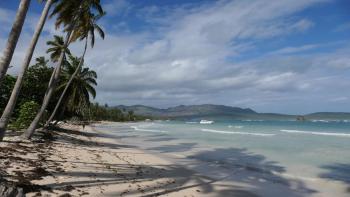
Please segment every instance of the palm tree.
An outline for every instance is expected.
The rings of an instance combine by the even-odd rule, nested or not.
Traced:
[[[58,93],[59,92],[69,87],[66,91],[68,93],[65,97],[65,102],[62,108],[63,112],[66,107],[72,112],[79,113],[85,108],[90,104],[90,95],[95,99],[96,92],[93,86],[96,86],[97,84],[96,80],[97,76],[96,72],[91,70],[87,67],[83,68],[81,58],[71,56],[70,54],[69,59],[63,68],[61,79],[60,77],[61,82],[57,89]],[[66,86],[70,82],[70,86]],[[72,81],[72,76],[74,76]],[[78,70],[78,72],[75,71]]]
[[[17,11],[13,25],[8,38],[7,43],[3,52],[3,56],[0,60],[0,85],[6,73],[12,59],[13,54],[17,44],[19,37],[21,33],[22,29],[26,16],[30,4],[30,0],[21,0],[19,7]],[[0,142],[1,140],[1,133],[0,135]]]
[[[71,53],[69,49],[64,47],[64,41],[62,36],[54,35],[54,39],[50,41],[47,41],[47,45],[51,46],[51,48],[50,48],[45,52],[50,53],[51,53],[50,57],[52,62],[57,62],[61,53],[61,51],[65,50],[65,54],[66,54],[70,55]],[[65,55],[64,58],[65,60]]]
[[[76,70],[71,76],[71,77],[66,85],[52,113],[47,121],[45,125],[45,127],[47,127],[53,119],[68,89],[72,82],[72,81],[79,71],[79,70],[83,63],[87,48],[87,42],[89,38],[91,42],[91,47],[93,47],[95,42],[95,29],[104,40],[104,33],[100,26],[95,22],[100,19],[103,15],[99,15],[95,16],[95,15],[91,13],[87,13],[83,20],[87,21],[81,26],[79,26],[78,34],[74,38],[74,34],[72,39],[78,39],[80,36],[80,40],[85,39],[85,44],[83,54],[77,67],[76,66]]]
[[[132,111],[128,111],[128,119],[129,121],[133,121],[134,119],[134,112]]]
[[[44,56],[40,56],[42,57],[39,57],[35,59],[36,63],[36,65],[47,65],[49,63],[49,59],[48,61]]]
[[[30,63],[37,43],[45,23],[51,6],[55,0],[47,0],[44,8],[40,17],[34,33],[30,44],[26,52],[24,60],[22,64],[22,66],[17,78],[15,85],[11,94],[11,96],[1,117],[0,122],[0,141],[2,141],[3,137],[4,137],[6,128],[10,118],[13,111],[22,86],[24,76]]]
[[[63,26],[66,33],[64,48],[67,48],[69,44],[73,41],[74,35],[78,35],[79,25],[85,24],[84,16],[87,13],[93,13],[97,12],[101,15],[104,13],[99,0],[78,0],[74,1],[70,0],[63,0],[57,4],[51,15],[52,16],[57,15],[56,26],[57,27]],[[65,51],[62,51],[59,58],[58,63],[53,73],[43,100],[43,102],[36,116],[28,128],[24,135],[28,140],[32,136],[40,121],[42,116],[44,113],[52,95],[55,89],[57,81],[58,81],[60,74],[61,67],[64,61],[64,57]]]

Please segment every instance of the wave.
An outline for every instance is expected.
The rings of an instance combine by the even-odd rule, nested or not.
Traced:
[[[188,124],[197,124],[199,122],[194,122],[191,121],[187,122],[184,123]]]
[[[258,133],[252,133],[242,132],[226,131],[219,130],[207,129],[201,129],[201,131],[208,132],[216,133],[227,134],[232,134],[247,135],[262,136],[274,136],[275,134]]]
[[[313,120],[310,122],[320,122],[329,123],[331,121],[325,120]]]
[[[229,125],[228,128],[233,128],[231,127],[239,129],[243,128],[243,126],[235,126]]]
[[[168,131],[159,130],[147,129],[141,129],[136,126],[132,126],[129,128],[131,128],[137,131],[153,132],[160,133],[167,133]]]
[[[350,137],[350,133],[337,133],[321,132],[308,131],[296,130],[283,130],[285,129],[279,131],[290,133],[308,134],[316,135],[331,136],[348,137]]]
[[[350,121],[350,120],[311,120],[311,122],[315,122],[330,123],[349,123]]]

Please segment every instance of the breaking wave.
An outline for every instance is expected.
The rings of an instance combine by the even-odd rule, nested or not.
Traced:
[[[201,131],[214,133],[229,134],[247,135],[262,136],[274,136],[275,134],[258,133],[253,133],[243,132],[227,131],[218,130],[208,129],[201,129]]]
[[[279,131],[289,133],[309,134],[314,135],[331,136],[346,137],[350,137],[350,133],[338,133],[322,132],[307,131],[297,130],[286,130],[284,129]]]
[[[143,129],[139,128],[136,126],[133,126],[129,127],[137,131],[153,132],[158,133],[167,133],[168,131],[159,130],[149,129]]]

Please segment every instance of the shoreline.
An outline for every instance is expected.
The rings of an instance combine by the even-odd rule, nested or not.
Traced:
[[[13,137],[6,137],[0,148],[1,160],[0,165],[5,181],[23,189],[27,196],[145,196],[199,196],[208,195],[206,189],[211,188],[210,184],[217,181],[188,169],[181,165],[173,163],[151,154],[146,153],[132,145],[119,144],[116,139],[109,137],[107,133],[98,131],[87,125],[82,133],[82,126],[63,124],[52,132],[52,136],[46,136],[40,133],[33,137],[33,142],[15,142]],[[11,155],[5,155],[12,151]]]
[[[81,125],[61,124],[49,134],[40,132],[33,138],[33,142],[14,142],[15,138],[11,136],[6,138],[4,143],[0,143],[0,169],[0,173],[6,180],[16,182],[17,187],[22,187],[27,196],[41,196],[45,195],[52,196],[253,196],[274,196],[278,195],[291,196],[326,196],[333,191],[322,192],[311,189],[294,177],[284,177],[279,174],[274,174],[267,169],[263,169],[252,166],[246,166],[236,165],[230,168],[218,170],[217,165],[212,165],[205,161],[190,159],[180,153],[178,158],[171,154],[162,153],[143,149],[137,144],[139,135],[131,140],[123,140],[123,138],[108,131],[97,127],[112,124],[127,127],[131,123],[117,123],[104,121],[85,126],[84,131]],[[316,185],[310,188],[317,188],[322,185]]]
[[[185,140],[171,136],[166,133],[151,134],[156,131],[163,131],[162,128],[156,128],[156,130],[146,129],[147,136],[143,134],[137,135],[138,129],[132,129],[138,127],[138,123],[113,123],[111,132],[121,139],[118,140],[125,144],[137,143],[139,148],[151,154],[155,154],[174,163],[180,163],[187,168],[218,180],[224,180],[225,182],[235,186],[240,185],[246,190],[260,196],[279,196],[283,194],[285,196],[347,196],[350,188],[347,184],[341,181],[310,176],[312,174],[305,174],[305,170],[309,170],[309,166],[304,166],[297,163],[289,165],[285,163],[281,164],[263,154],[255,153],[243,148],[230,148],[220,147],[204,144],[189,140]],[[228,163],[222,163],[220,157],[226,160],[228,159]],[[140,126],[142,132],[144,128]]]

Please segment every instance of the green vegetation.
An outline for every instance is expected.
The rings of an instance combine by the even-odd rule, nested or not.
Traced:
[[[18,117],[14,123],[14,124],[9,127],[11,127],[17,129],[22,129],[27,128],[30,124],[33,118],[35,117],[36,113],[40,106],[34,101],[28,101],[21,105],[20,108]]]
[[[15,83],[16,79],[16,78],[10,75],[5,75],[5,76],[3,80],[1,85],[0,86],[0,111],[2,111],[4,110],[4,106],[6,106],[6,104],[11,95],[11,91]]]
[[[100,121],[104,120],[109,121],[132,121],[143,120],[147,117],[134,115],[133,111],[123,111],[116,108],[111,108],[106,105],[102,106],[97,103],[91,103],[91,99],[96,96],[96,92],[95,88],[97,84],[96,80],[97,76],[96,72],[85,66],[83,67],[79,67],[79,72],[77,73],[67,91],[62,103],[54,120],[71,120],[96,121]],[[22,90],[18,98],[18,102],[16,106],[10,122],[9,129],[23,129],[28,127],[35,116],[40,106],[38,103],[40,103],[45,94],[46,88],[50,80],[50,77],[54,69],[49,66],[49,61],[42,57],[36,58],[36,63],[29,68],[25,76]],[[51,114],[57,102],[57,97],[62,94],[63,89],[65,88],[70,78],[75,71],[79,64],[80,58],[70,55],[69,55],[63,66],[62,72],[60,76],[59,84],[55,91],[55,95],[48,106],[45,114]],[[0,89],[0,108],[2,111],[5,107],[17,77],[10,75],[6,75]],[[46,116],[41,120],[41,124],[45,122],[48,117]]]
[[[127,121],[135,121],[144,120],[147,118],[146,116],[136,115],[131,111],[124,111],[117,108],[110,108],[106,103],[103,107],[98,103],[94,103],[89,106],[85,112],[85,118],[86,116],[88,120],[102,121],[100,120],[115,121],[122,121],[120,122]]]
[[[30,2],[26,0],[21,0],[21,2],[6,46],[3,53],[6,61],[2,62],[0,66],[0,109],[2,113],[0,121],[0,141],[2,140],[9,123],[13,129],[22,129],[27,127],[24,137],[31,138],[36,128],[41,125],[48,126],[52,122],[71,119],[89,121],[103,120],[116,121],[131,121],[144,119],[144,116],[137,116],[130,110],[124,111],[106,106],[101,106],[97,103],[91,103],[91,98],[95,98],[96,94],[97,78],[96,72],[84,65],[84,60],[87,49],[88,40],[92,48],[96,42],[95,31],[103,39],[106,35],[97,22],[106,14],[102,8],[100,0],[79,0],[75,1],[67,0],[56,0],[38,1],[45,4],[30,43],[25,54],[20,70],[17,76],[5,75],[8,68],[22,28]],[[57,30],[66,33],[64,37],[55,35],[52,40],[47,42],[48,47],[47,54],[41,54],[44,56],[36,58],[36,63],[30,67],[30,63],[42,31],[45,24],[48,19],[53,19]],[[75,56],[69,49],[70,43],[83,41],[84,50],[82,56]],[[49,60],[44,57],[49,56]]]
[[[125,106],[121,105],[116,107],[126,111],[132,111],[137,115],[153,117],[160,119],[201,120],[199,119],[222,120],[294,120],[304,121],[313,120],[350,120],[350,113],[334,112],[321,112],[309,114],[301,115],[294,115],[271,113],[260,113],[256,112],[251,109],[247,108],[242,108],[220,105],[205,104],[201,105],[182,105],[165,109],[161,109],[157,108],[140,105],[129,106]]]

